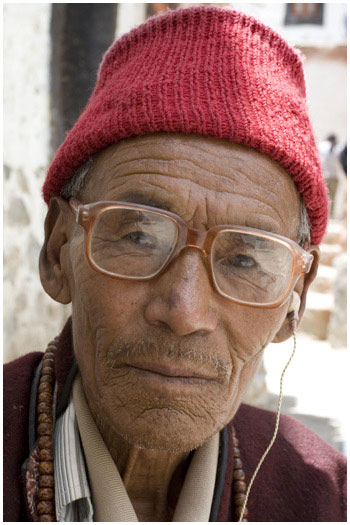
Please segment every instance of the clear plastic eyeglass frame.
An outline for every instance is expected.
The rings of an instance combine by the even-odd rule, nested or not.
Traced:
[[[299,278],[310,271],[314,257],[294,241],[284,236],[248,227],[224,225],[213,227],[206,231],[189,228],[182,218],[171,212],[149,206],[115,201],[102,201],[84,205],[74,198],[70,198],[69,203],[76,216],[76,221],[85,231],[86,242],[85,246],[87,259],[90,265],[94,270],[110,277],[125,280],[147,281],[159,276],[181,252],[186,247],[198,248],[205,257],[210,280],[217,293],[234,303],[257,308],[276,308],[286,301]],[[144,277],[125,277],[111,272],[100,267],[94,262],[91,251],[91,242],[94,225],[101,214],[108,210],[121,208],[138,211],[147,211],[167,217],[175,223],[178,234],[176,244],[170,256],[162,267],[151,275]],[[286,247],[290,252],[293,260],[290,280],[284,291],[276,301],[268,303],[260,303],[244,301],[229,296],[220,289],[216,281],[212,266],[211,247],[217,235],[224,231],[252,234],[277,242]]]

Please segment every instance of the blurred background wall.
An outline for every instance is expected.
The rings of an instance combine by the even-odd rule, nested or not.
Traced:
[[[44,350],[48,341],[59,332],[70,313],[70,307],[57,304],[42,291],[37,268],[39,252],[43,239],[43,226],[46,209],[41,197],[41,189],[47,168],[57,148],[83,108],[94,86],[98,66],[105,51],[113,40],[156,13],[195,4],[155,4],[151,3],[105,4],[4,4],[4,360],[8,361],[33,350]],[[306,311],[299,333],[299,348],[302,359],[290,374],[290,384],[286,386],[289,399],[284,410],[304,420],[311,411],[319,421],[305,421],[341,451],[345,449],[343,431],[342,378],[344,372],[346,335],[346,176],[338,157],[346,142],[346,4],[278,3],[215,4],[237,9],[257,17],[280,33],[304,54],[304,65],[310,114],[316,137],[324,156],[324,170],[327,177],[328,135],[335,135],[334,162],[335,196],[331,220],[321,251],[321,265],[319,275],[309,294]],[[248,401],[275,410],[279,375],[291,349],[290,341],[285,345],[269,345],[263,365],[246,397]],[[310,369],[316,370],[319,383],[316,389],[310,387]],[[329,374],[333,366],[337,380],[329,384]],[[305,390],[295,389],[297,383],[309,385]],[[324,425],[318,428],[321,418]]]

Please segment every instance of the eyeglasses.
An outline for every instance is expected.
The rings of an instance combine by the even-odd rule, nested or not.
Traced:
[[[149,206],[119,202],[98,202],[84,205],[72,197],[69,202],[71,207],[76,214],[76,221],[85,229],[86,245],[86,256],[91,267],[102,274],[115,278],[128,280],[145,281],[159,276],[182,251],[186,247],[199,249],[204,255],[212,284],[220,295],[236,303],[248,306],[264,308],[274,308],[280,306],[288,297],[300,276],[310,271],[314,255],[307,252],[291,239],[275,234],[247,227],[225,225],[213,227],[206,231],[189,228],[183,219],[173,213]]]

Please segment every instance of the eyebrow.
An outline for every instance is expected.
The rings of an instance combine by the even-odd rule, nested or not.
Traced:
[[[168,211],[171,211],[171,206],[166,202],[145,196],[143,193],[136,191],[129,191],[122,194],[120,200],[126,202],[154,207]]]
[[[168,211],[172,211],[172,206],[164,201],[148,197],[140,191],[134,190],[129,190],[121,195],[120,198],[121,201],[126,202],[154,207]],[[249,222],[245,221],[245,224],[241,224],[242,225],[259,230],[277,234],[278,232],[275,227],[267,223],[259,227],[257,224],[249,224]],[[239,226],[239,224],[235,225]]]
[[[255,223],[250,223],[250,221],[245,221],[243,225],[247,227],[248,227],[262,231],[266,231],[266,232],[275,234],[279,234],[279,231],[269,222],[264,222],[259,225],[254,222]]]

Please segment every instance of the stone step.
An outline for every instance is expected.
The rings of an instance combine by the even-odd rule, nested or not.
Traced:
[[[310,287],[309,293],[313,292],[326,293],[333,293],[333,286],[336,275],[336,270],[334,267],[321,264],[318,269],[317,275]]]
[[[323,238],[322,243],[329,244],[336,244],[340,242],[341,242],[342,237],[345,227],[345,226],[344,222],[332,220],[330,220],[327,226],[327,230]]]
[[[334,348],[345,348],[347,344],[347,261],[347,254],[345,252],[334,261],[334,268],[336,272],[336,278],[333,286],[334,304],[335,306],[331,316],[328,328],[328,340]]]
[[[334,259],[343,251],[340,245],[338,244],[321,244],[320,247],[320,264],[330,266],[334,265],[333,264]]]
[[[328,326],[332,310],[333,310],[334,302],[333,294],[329,293],[310,292],[307,296],[306,307],[299,329],[307,333],[312,334],[319,339],[326,340],[328,333]]]

